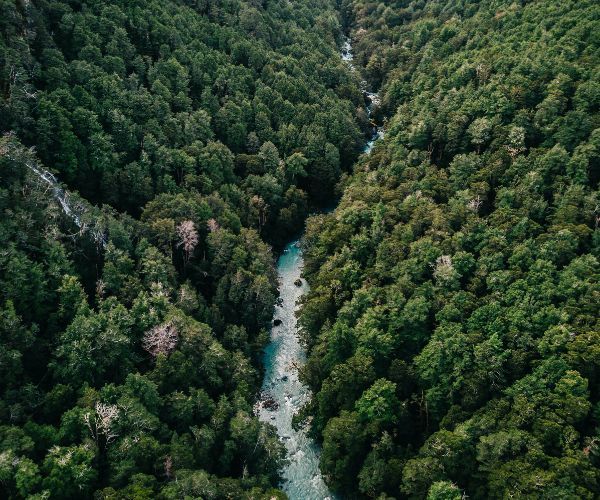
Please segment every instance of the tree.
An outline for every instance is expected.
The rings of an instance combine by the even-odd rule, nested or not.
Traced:
[[[180,239],[178,245],[182,247],[184,252],[184,264],[188,263],[199,241],[198,233],[193,222],[189,220],[187,220],[180,223],[177,227],[177,233]]]
[[[82,494],[90,494],[97,477],[97,472],[92,465],[96,454],[94,447],[81,445],[73,447],[62,447],[56,446],[50,449],[43,463],[43,470],[47,475],[42,482],[42,488],[49,490],[51,495],[58,495],[67,498],[77,498]]]
[[[373,424],[378,427],[385,426],[395,423],[398,413],[399,402],[396,396],[396,384],[384,379],[377,379],[370,388],[365,391],[356,403],[356,410],[360,418],[368,425]]]
[[[307,175],[305,168],[308,164],[308,161],[302,153],[294,153],[286,159],[285,162],[285,175],[288,182],[293,183],[296,177],[303,177]]]
[[[262,163],[262,173],[275,173],[279,166],[280,162],[279,152],[276,146],[272,142],[268,141],[261,145],[259,150],[258,155]]]
[[[475,145],[477,149],[477,153],[481,153],[481,148],[488,142],[491,136],[492,124],[488,118],[484,117],[481,117],[474,120],[468,127],[467,132],[471,138],[471,142]]]
[[[177,328],[172,321],[154,327],[145,334],[143,340],[143,348],[147,351],[154,357],[161,355],[168,355],[176,347],[178,340],[178,333]]]
[[[450,482],[446,481],[440,481],[433,484],[429,490],[427,497],[428,500],[459,500],[463,498],[460,489],[454,484]]]
[[[367,443],[363,428],[360,423],[358,415],[354,412],[342,411],[339,417],[332,418],[328,423],[323,433],[323,449],[320,462],[321,470],[330,477],[330,484],[336,490],[341,492],[354,490],[357,476],[363,461]]]

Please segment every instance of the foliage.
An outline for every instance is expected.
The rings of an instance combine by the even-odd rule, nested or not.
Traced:
[[[260,381],[260,357],[275,302],[276,280],[271,245],[279,246],[300,229],[307,213],[333,196],[333,187],[359,154],[362,136],[354,115],[362,103],[356,77],[339,58],[340,20],[333,1],[204,1],[54,0],[13,2],[2,0],[0,4],[0,277],[0,497],[63,498],[284,498],[277,488],[284,450],[271,427],[259,422],[252,409]]]
[[[600,493],[598,466],[600,374],[598,306],[599,276],[598,198],[600,135],[598,5],[591,1],[375,1],[351,0],[342,2],[345,24],[350,30],[357,63],[375,86],[382,85],[382,104],[377,113],[388,118],[384,140],[357,163],[353,174],[344,183],[342,200],[334,213],[309,218],[304,242],[307,278],[312,290],[303,302],[301,320],[310,354],[303,376],[316,395],[305,413],[313,414],[312,431],[323,443],[321,467],[334,489],[351,498],[460,498],[464,492],[471,498],[596,498]]]
[[[307,218],[304,272],[311,286],[299,315],[309,356],[301,375],[315,395],[302,413],[322,447],[321,468],[331,488],[349,498],[594,498],[600,495],[599,207],[600,155],[599,8],[593,0],[481,0],[342,0],[264,1],[0,0],[0,369],[0,497],[5,498],[285,498],[277,488],[284,449],[271,426],[259,422],[252,410],[261,377],[260,360],[277,293],[273,251],[300,230],[308,214],[342,196],[336,211]],[[361,78],[382,97],[370,117],[385,124],[385,136],[368,155],[358,157],[367,124]],[[345,29],[352,37],[356,71],[343,62],[337,52]]]

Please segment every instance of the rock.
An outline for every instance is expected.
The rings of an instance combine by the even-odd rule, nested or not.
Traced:
[[[281,380],[282,381],[286,381],[288,380],[288,376],[286,375],[282,377]]]
[[[273,325],[276,326],[280,326],[282,324],[282,320],[278,319],[276,319],[273,321]]]
[[[294,283],[297,287],[301,287],[303,283],[301,279],[299,278],[295,280]]]
[[[279,408],[279,404],[277,402],[271,395],[267,393],[263,393],[261,396],[262,402],[262,407],[270,411],[274,411],[278,409]]]
[[[277,306],[282,307],[283,305],[283,298],[279,297],[278,299],[277,297],[276,304]]]

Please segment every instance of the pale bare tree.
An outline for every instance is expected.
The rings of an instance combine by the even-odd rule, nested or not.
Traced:
[[[173,460],[171,456],[167,455],[164,460],[164,463],[163,463],[165,475],[168,479],[171,479],[173,475]]]
[[[442,255],[436,259],[434,266],[434,276],[436,280],[442,282],[451,280],[454,275],[454,269],[451,257],[448,255]]]
[[[213,233],[220,229],[220,226],[218,222],[213,218],[212,218],[207,221],[207,227],[209,231],[209,232]]]
[[[119,410],[117,405],[106,404],[100,402],[96,402],[94,412],[87,412],[84,416],[84,420],[92,436],[98,444],[100,436],[104,436],[107,445],[119,436],[114,429],[114,425],[119,416]]]
[[[104,297],[106,287],[104,282],[102,279],[98,279],[96,283],[96,293],[98,297],[100,299]]]
[[[177,233],[180,239],[178,245],[182,247],[184,251],[184,260],[186,265],[189,261],[199,241],[199,237],[194,222],[186,219],[177,226]]]
[[[168,355],[176,346],[178,341],[178,332],[176,326],[171,322],[166,322],[153,328],[145,333],[142,344],[144,349],[154,357],[156,357],[160,354]]]
[[[476,213],[478,212],[483,203],[480,196],[478,194],[475,198],[470,200],[467,204],[467,208],[472,211]]]

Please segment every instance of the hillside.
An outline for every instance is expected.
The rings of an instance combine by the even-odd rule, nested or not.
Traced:
[[[0,0],[0,499],[307,499],[307,490],[341,499],[598,498],[600,494],[600,5],[589,0]]]
[[[600,133],[599,6],[593,1],[372,1],[344,1],[343,12],[354,42],[356,59],[371,82],[382,84],[381,118],[387,118],[385,139],[357,163],[352,176],[344,182],[342,199],[334,213],[309,218],[304,242],[307,278],[313,289],[304,302],[301,320],[311,354],[303,376],[316,395],[303,414],[313,416],[312,433],[324,443],[320,467],[334,489],[349,498],[461,498],[463,491],[471,498],[596,498],[600,492],[598,469],[600,462],[600,331],[598,322]]]
[[[363,137],[355,110],[363,104],[356,80],[339,58],[340,21],[333,1],[151,1],[1,0],[0,7],[0,130],[0,246],[0,498],[17,498],[284,498],[277,489],[284,450],[272,427],[259,422],[252,410],[261,381],[260,359],[277,295],[272,245],[279,246],[300,230],[308,211],[331,199],[335,183],[361,152]]]

